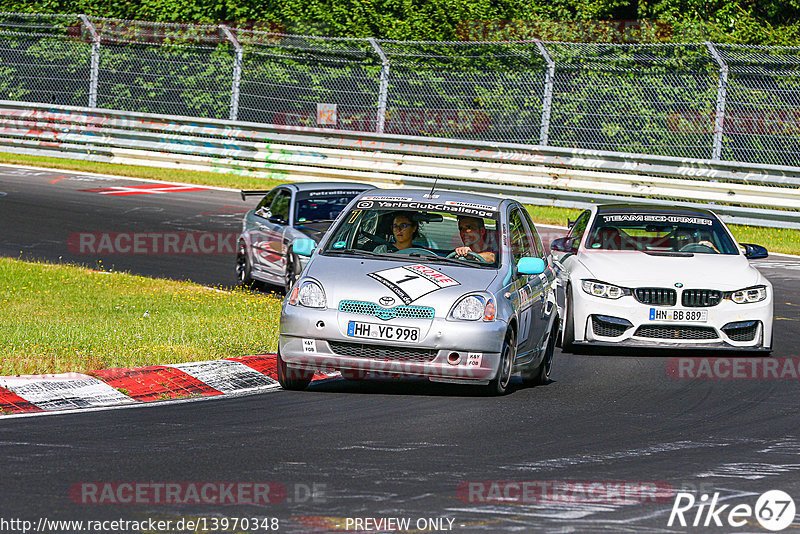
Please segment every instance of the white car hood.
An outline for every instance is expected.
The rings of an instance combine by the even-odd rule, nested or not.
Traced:
[[[591,278],[625,287],[671,287],[678,282],[686,288],[730,290],[735,290],[762,283],[764,279],[755,268],[751,267],[748,260],[743,255],[695,254],[691,257],[652,255],[636,251],[587,251],[579,254],[577,259],[588,271]]]

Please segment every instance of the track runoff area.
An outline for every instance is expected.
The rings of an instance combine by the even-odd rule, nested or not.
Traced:
[[[354,382],[322,375],[304,392],[285,392],[270,386],[269,355],[261,355],[261,363],[240,361],[194,368],[178,365],[152,371],[154,380],[128,377],[127,398],[140,397],[115,408],[53,410],[50,416],[0,416],[5,476],[14,483],[2,485],[1,532],[69,532],[216,532],[281,530],[285,532],[604,531],[790,531],[798,526],[795,504],[800,492],[800,419],[796,410],[799,387],[797,362],[800,261],[775,255],[755,263],[775,286],[775,349],[771,358],[702,357],[645,353],[556,354],[552,382],[544,387],[518,388],[506,397],[485,398],[468,388],[408,380],[379,379]],[[231,251],[210,252],[211,240],[199,241],[204,233],[236,234],[246,208],[236,192],[203,188],[187,191],[145,181],[4,166],[0,172],[0,255],[30,259],[112,264],[118,269],[146,275],[185,278],[215,285],[234,285]],[[144,402],[151,384],[180,383],[198,388],[199,376],[215,381],[217,394],[163,402],[151,391],[153,402]],[[182,235],[182,253],[157,249],[154,241],[136,243],[136,235],[157,233]],[[236,368],[243,389],[259,394],[237,394],[235,381],[224,382],[216,367]],[[131,250],[90,250],[88,234],[96,247],[105,240]],[[106,384],[121,377],[99,373],[89,376]],[[41,411],[35,400],[20,400]]]

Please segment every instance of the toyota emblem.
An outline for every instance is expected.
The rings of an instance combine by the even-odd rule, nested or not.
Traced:
[[[379,299],[380,304],[383,306],[391,306],[395,301],[395,299],[391,297],[385,296]]]

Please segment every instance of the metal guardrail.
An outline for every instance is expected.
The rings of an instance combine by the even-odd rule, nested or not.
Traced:
[[[0,62],[3,76],[0,99],[169,115],[176,115],[355,131],[513,143],[781,165],[800,166],[800,47],[663,42],[650,33],[651,42],[628,43],[540,41],[536,40],[484,41],[483,30],[467,22],[458,41],[404,41],[372,38],[330,37],[277,33],[266,24],[201,25],[122,20],[75,14],[0,13]]]
[[[0,151],[75,159],[205,171],[290,180],[361,180],[375,183],[430,187],[436,178],[439,188],[461,189],[516,198],[532,204],[582,208],[597,202],[628,200],[646,203],[669,201],[674,204],[709,207],[729,222],[800,229],[800,168],[737,163],[475,141],[388,135],[313,128],[302,128],[189,117],[158,115],[0,100]]]

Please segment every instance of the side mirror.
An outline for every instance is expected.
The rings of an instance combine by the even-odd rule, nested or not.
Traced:
[[[551,244],[551,250],[555,251],[564,252],[569,252],[573,253],[577,252],[577,248],[571,245],[572,239],[567,237],[564,237],[553,240]]]
[[[544,260],[540,258],[528,257],[522,257],[517,264],[517,272],[526,275],[537,275],[542,273],[545,271],[546,265]]]
[[[745,250],[744,254],[746,258],[751,259],[759,259],[768,257],[768,252],[766,248],[762,246],[758,245],[745,243],[740,243]]]
[[[316,242],[312,239],[305,238],[295,239],[292,246],[294,253],[295,253],[301,256],[311,256],[313,252],[316,247]]]

